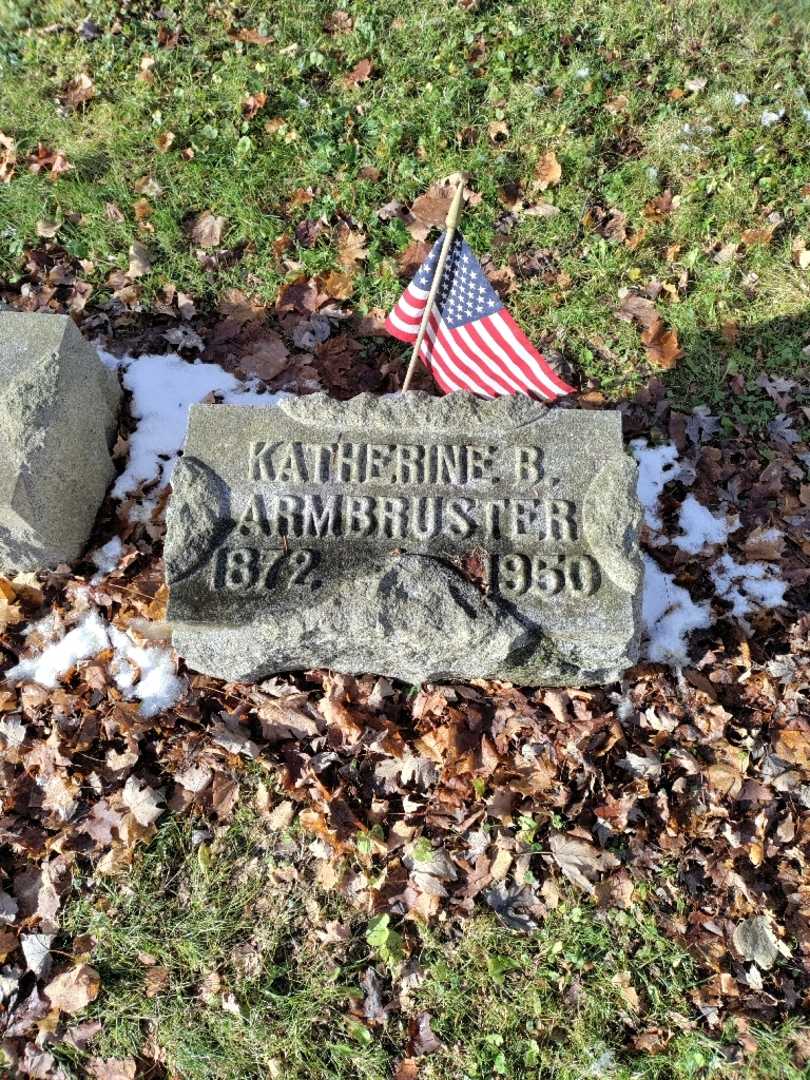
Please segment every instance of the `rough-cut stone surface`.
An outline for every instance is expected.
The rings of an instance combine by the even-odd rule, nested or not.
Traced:
[[[579,684],[613,681],[636,659],[640,622],[641,562],[638,547],[640,510],[635,493],[635,465],[623,452],[619,413],[551,409],[516,396],[486,402],[461,393],[439,398],[415,393],[336,402],[323,395],[283,399],[272,407],[192,406],[183,460],[174,472],[165,554],[175,646],[192,668],[232,680],[253,681],[279,671],[318,667],[379,673],[408,680],[493,677],[528,685]]]
[[[117,381],[68,317],[0,311],[0,571],[30,570],[72,561],[81,553],[114,472],[109,447],[115,433],[120,391]]]

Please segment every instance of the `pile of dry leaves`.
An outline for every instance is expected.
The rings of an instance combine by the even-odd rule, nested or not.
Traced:
[[[780,416],[763,440],[740,431],[729,438],[704,408],[687,415],[673,411],[659,382],[622,407],[627,437],[674,444],[682,471],[663,491],[652,557],[695,600],[711,604],[713,619],[691,636],[689,661],[680,668],[642,662],[616,687],[529,691],[494,682],[409,688],[380,678],[307,672],[253,686],[229,685],[179,669],[188,689],[177,705],[150,718],[120,690],[108,650],[79,663],[50,690],[31,682],[0,683],[0,966],[0,1026],[8,1053],[33,1077],[41,1056],[100,989],[80,943],[51,952],[74,869],[121,874],[169,811],[191,813],[227,823],[237,807],[245,762],[258,759],[276,771],[287,801],[258,811],[297,818],[312,835],[314,878],[370,914],[391,913],[408,944],[414,920],[462,917],[484,902],[511,928],[530,931],[558,901],[561,875],[602,907],[628,907],[642,881],[651,892],[664,928],[697,955],[707,977],[694,996],[695,1019],[716,1030],[727,1013],[768,1018],[810,1006],[810,617],[806,605],[810,568],[810,454],[799,436],[810,415],[798,383],[766,379]],[[322,386],[338,394],[392,387],[398,368],[366,334],[380,330],[374,319],[359,320],[337,299],[340,282],[299,279],[283,288],[272,314],[240,295],[229,294],[215,318],[199,319],[189,298],[167,291],[165,311],[146,328],[122,299],[88,315],[87,330],[109,329],[149,350],[160,341],[213,357],[235,371],[303,392]],[[100,575],[90,563],[0,583],[0,663],[5,670],[40,648],[45,616],[74,626],[82,612],[99,611],[111,625],[158,642],[166,637],[160,499],[150,521],[129,520],[129,504],[107,504],[98,527],[99,540],[119,534],[123,549],[114,571]],[[781,606],[751,610],[743,624],[717,590],[704,557],[669,542],[688,490],[707,506],[722,505],[740,517],[727,549],[736,558],[774,564],[787,589]],[[14,302],[27,308],[70,306],[76,278],[54,276],[56,255],[52,246],[30,258],[42,270]],[[651,347],[671,347],[644,299],[624,302],[625,314],[644,323]],[[346,272],[365,256],[362,240],[343,222]],[[445,211],[429,204],[385,211],[425,219],[425,232]],[[640,1031],[638,1045],[652,1048],[668,1034]],[[601,407],[593,391],[573,405]]]

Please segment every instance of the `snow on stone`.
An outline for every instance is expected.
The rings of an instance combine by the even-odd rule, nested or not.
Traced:
[[[736,562],[729,554],[725,554],[711,567],[710,571],[718,596],[732,604],[731,614],[739,618],[746,625],[745,616],[758,608],[771,608],[780,606],[783,602],[787,585],[778,577],[778,571],[776,565],[760,562],[754,562],[743,564]]]
[[[228,404],[269,405],[279,398],[279,394],[259,394],[257,382],[243,383],[214,363],[188,363],[176,354],[116,358],[103,350],[98,351],[109,368],[123,370],[123,386],[132,393],[131,412],[138,425],[129,440],[129,456],[126,469],[117,479],[112,491],[114,497],[122,499],[142,484],[157,480],[163,485],[168,483],[184,439],[189,407],[216,392]]]
[[[150,717],[174,704],[184,692],[185,683],[176,675],[172,653],[166,648],[139,646],[128,634],[105,622],[96,611],[87,614],[80,623],[61,638],[48,644],[39,655],[22,660],[5,674],[9,682],[32,681],[50,689],[57,686],[60,678],[79,663],[91,659],[104,650],[113,649],[110,672],[126,700],[139,700],[142,716]]]
[[[691,554],[699,553],[707,544],[716,544],[725,543],[730,532],[739,527],[738,520],[729,525],[725,517],[717,517],[691,494],[688,494],[681,505],[679,516],[679,524],[682,535],[675,537],[672,542],[681,549]]]
[[[705,603],[695,603],[687,590],[676,584],[672,575],[666,574],[650,556],[644,555],[644,582],[642,612],[645,639],[642,643],[642,653],[648,661],[682,666],[688,663],[687,637],[695,629],[709,628],[712,620],[709,606]]]
[[[678,453],[674,444],[666,444],[655,447],[649,447],[645,439],[632,440],[630,446],[638,464],[637,494],[644,510],[645,521],[651,530],[660,531],[664,525],[658,513],[658,501],[665,484],[678,476]]]

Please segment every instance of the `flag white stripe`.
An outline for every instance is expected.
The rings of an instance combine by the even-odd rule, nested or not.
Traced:
[[[473,367],[476,376],[492,388],[496,396],[503,396],[506,392],[503,386],[491,378],[489,373],[469,355],[465,355],[454,340],[450,329],[439,312],[437,312],[443,335],[442,339],[448,351],[468,365]],[[504,375],[504,381],[510,382]]]
[[[515,378],[507,371],[504,363],[494,360],[487,355],[469,333],[466,327],[457,327],[457,332],[462,338],[470,349],[479,359],[483,363],[490,365],[497,364],[501,371],[503,378],[513,386],[515,392],[530,396],[530,384],[520,371],[515,372]],[[476,328],[481,332],[480,323]],[[510,364],[510,372],[515,370]],[[499,357],[500,352],[496,352]]]
[[[447,387],[446,392],[460,391],[462,389],[449,375],[440,361],[437,355],[431,353],[432,346],[426,335],[421,347],[420,352],[425,365],[443,389]]]
[[[390,313],[389,319],[396,328],[410,335],[413,335],[415,341],[417,326],[416,328],[402,321],[399,317],[395,308],[395,310]]]
[[[453,374],[455,380],[460,382],[475,393],[483,393],[489,397],[497,396],[485,390],[485,389],[471,377],[466,374],[455,362],[445,348],[439,331],[433,327],[433,318],[437,313],[435,305],[427,329],[427,334],[430,338],[433,348],[437,353],[442,362],[444,369],[449,369]]]
[[[552,397],[560,396],[561,390],[546,373],[538,362],[536,357],[532,356],[514,334],[509,326],[500,316],[500,311],[492,317],[502,336],[531,367],[543,384],[549,388]]]
[[[420,317],[424,309],[424,302],[420,307],[416,307],[407,302],[404,294],[396,308],[400,313],[404,313],[413,317]]]
[[[550,394],[538,383],[529,376],[524,374],[505,348],[496,341],[481,322],[475,327],[489,347],[497,356],[502,357],[513,373],[532,391],[540,392],[547,397],[557,397],[556,390]]]

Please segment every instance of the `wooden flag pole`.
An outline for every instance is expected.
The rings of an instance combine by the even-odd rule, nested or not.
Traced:
[[[402,388],[402,392],[408,391],[415,371],[420,351],[427,328],[431,313],[443,274],[445,265],[460,216],[463,196],[464,184],[463,179],[459,183],[446,218],[445,235],[427,299],[420,326]]]

